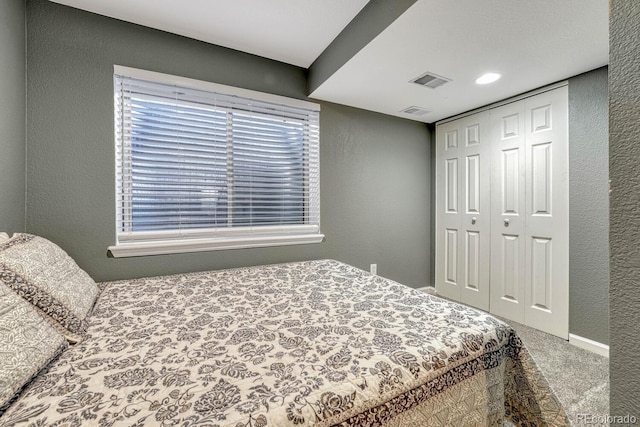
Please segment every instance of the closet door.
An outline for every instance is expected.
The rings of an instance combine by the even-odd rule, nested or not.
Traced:
[[[489,120],[487,111],[475,115],[439,125],[437,129],[436,166],[436,180],[438,184],[436,194],[436,287],[439,294],[485,310],[489,310],[490,201]]]
[[[438,125],[436,131],[436,267],[436,290],[439,295],[459,301],[461,282],[459,278],[459,255],[458,245],[460,229],[459,188],[459,158],[460,154],[459,145],[459,137],[460,129],[456,121]]]
[[[526,219],[525,126],[524,101],[519,101],[491,110],[491,157],[492,161],[491,194],[491,226],[492,230],[491,251],[491,313],[524,324],[525,303]]]
[[[560,88],[525,99],[525,123],[527,196],[526,201],[527,225],[525,238],[527,258],[525,280],[525,323],[541,330],[568,339],[569,250],[568,187],[568,90],[565,86]]]
[[[492,226],[491,259],[491,313],[504,317],[567,339],[568,331],[568,148],[567,86],[566,86],[491,110],[492,160],[491,222]]]

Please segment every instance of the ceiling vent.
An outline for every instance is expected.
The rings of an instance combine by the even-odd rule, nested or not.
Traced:
[[[412,115],[421,116],[431,112],[431,111],[428,110],[424,108],[416,106],[411,106],[400,111],[404,113]]]
[[[430,72],[427,72],[416,78],[410,81],[412,82],[428,88],[434,89],[452,80],[435,74]]]

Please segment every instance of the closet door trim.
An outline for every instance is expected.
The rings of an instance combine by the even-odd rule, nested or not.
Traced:
[[[568,86],[568,82],[566,80],[547,86],[509,98],[472,110],[450,117],[441,120],[436,122],[435,125],[440,125],[472,115],[486,111],[529,98],[540,94],[554,90],[558,88]]]

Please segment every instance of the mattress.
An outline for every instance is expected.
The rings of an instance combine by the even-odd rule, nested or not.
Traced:
[[[519,425],[556,426],[569,425],[563,409],[513,328],[481,311],[447,301],[333,260],[323,260],[102,283],[102,290],[88,320],[87,337],[69,348],[31,383],[0,419],[0,425],[193,426],[265,427],[314,426],[500,426],[507,420]]]

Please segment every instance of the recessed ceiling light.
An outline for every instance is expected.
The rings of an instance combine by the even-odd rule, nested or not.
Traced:
[[[501,74],[497,73],[486,73],[475,80],[476,85],[477,84],[487,84],[492,83],[498,80],[501,76]]]

